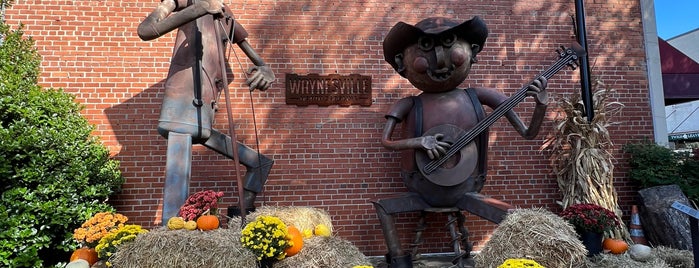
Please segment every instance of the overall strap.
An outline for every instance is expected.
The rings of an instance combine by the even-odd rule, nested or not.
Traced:
[[[488,139],[489,133],[488,128],[478,135],[477,141],[478,159],[478,171],[480,176],[484,179],[487,172],[487,159]],[[485,113],[482,104],[481,104],[475,91],[475,89],[471,88],[467,88],[465,91],[469,96],[477,116],[479,122],[485,118]]]
[[[423,107],[421,99],[417,96],[412,96],[411,99],[413,100],[414,106],[415,126],[414,133],[414,137],[421,137],[423,133],[422,134],[423,124]]]

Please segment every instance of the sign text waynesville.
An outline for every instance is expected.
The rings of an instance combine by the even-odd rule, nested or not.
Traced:
[[[334,74],[325,75],[313,74],[304,75],[290,74],[286,74],[286,103],[301,106],[313,105],[326,106],[334,105],[347,106],[353,105],[370,106],[372,102],[371,77],[357,74],[344,75]]]

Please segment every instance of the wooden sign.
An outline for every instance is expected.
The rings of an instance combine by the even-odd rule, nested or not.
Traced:
[[[286,91],[286,103],[291,105],[306,106],[310,105],[327,106],[333,105],[348,106],[353,105],[370,106],[372,102],[371,77],[357,74],[344,75],[334,74],[326,75],[312,74],[304,75],[290,74],[286,74],[286,81],[285,85]]]

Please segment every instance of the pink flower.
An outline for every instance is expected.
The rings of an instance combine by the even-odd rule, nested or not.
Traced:
[[[584,204],[578,204],[570,206],[561,212],[560,216],[577,228],[587,231],[597,232],[600,233],[611,230],[620,225],[617,216],[611,211],[598,205],[586,203]]]
[[[224,196],[224,192],[215,192],[211,190],[207,190],[199,192],[193,194],[188,197],[184,205],[180,209],[179,215],[187,220],[193,220],[204,214],[207,210],[210,214],[216,214],[217,210],[218,199]]]

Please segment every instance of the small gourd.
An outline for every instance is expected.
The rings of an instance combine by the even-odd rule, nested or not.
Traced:
[[[328,226],[324,224],[317,224],[314,229],[314,233],[316,236],[320,236],[327,237],[331,236],[332,232]]]
[[[197,229],[197,225],[196,221],[192,220],[191,220],[184,222],[184,229],[189,230],[195,230]]]
[[[605,238],[602,245],[604,249],[609,250],[610,253],[615,254],[620,254],[625,253],[628,248],[628,244],[623,240],[619,239]]]
[[[206,214],[201,216],[196,220],[197,228],[203,231],[213,230],[218,228],[220,223],[219,218],[215,215],[210,215]]]
[[[630,246],[628,250],[628,253],[631,258],[632,259],[636,261],[643,262],[650,260],[652,257],[652,251],[650,247],[642,244],[635,244],[631,246]]]
[[[64,268],[89,268],[91,267],[87,261],[82,259],[79,259],[72,261],[65,266]]]
[[[184,218],[180,217],[173,217],[168,220],[167,225],[168,229],[173,230],[178,230],[184,228],[185,221]]]
[[[313,232],[315,232],[311,229],[305,229],[301,232],[304,239],[305,238],[309,238],[313,236]]]

